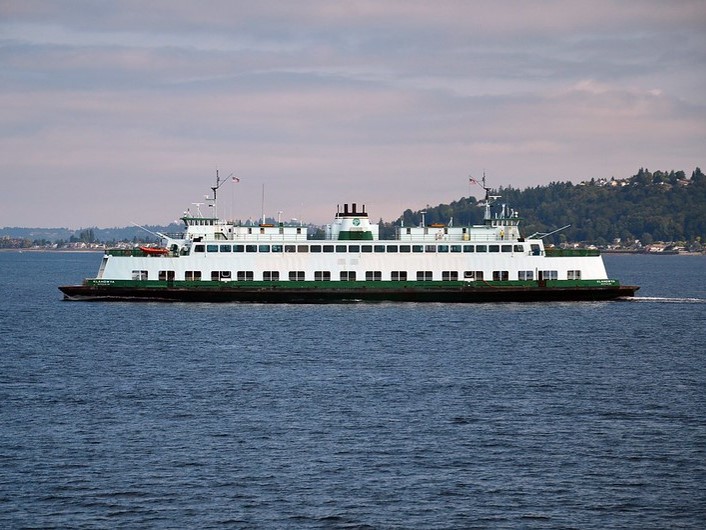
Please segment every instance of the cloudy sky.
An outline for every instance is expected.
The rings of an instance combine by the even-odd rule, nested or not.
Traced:
[[[372,217],[393,220],[403,212],[471,195],[467,177],[487,174],[491,186],[527,187],[558,181],[632,176],[640,168],[690,171],[706,164],[706,3],[702,0],[649,1],[614,0],[568,1],[374,0],[324,1],[148,0],[0,0],[0,226],[102,227],[169,223],[209,192],[218,169],[223,177],[236,173],[241,183],[227,183],[220,189],[219,212],[225,217],[258,218],[264,184],[266,214],[326,223],[341,202],[365,203]]]

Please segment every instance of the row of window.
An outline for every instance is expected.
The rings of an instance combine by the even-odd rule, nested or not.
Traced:
[[[489,245],[483,244],[473,245],[469,244],[459,245],[438,244],[416,245],[356,245],[310,244],[292,245],[245,244],[195,244],[194,253],[229,253],[233,252],[240,253],[246,252],[275,253],[283,252],[290,253],[408,253],[463,253],[496,253],[525,252],[522,244],[493,244]],[[539,246],[533,243],[532,248],[533,253],[539,254]]]
[[[212,271],[210,279],[214,281],[227,281],[231,280],[244,281],[254,281],[254,271],[233,271],[224,270],[222,271]],[[460,277],[466,280],[484,280],[484,271],[463,271],[462,277],[458,271],[442,271],[441,276],[442,281],[458,281]],[[388,279],[394,281],[406,281],[413,277],[406,271],[391,271]],[[558,280],[558,271],[553,270],[538,271],[538,280]],[[289,281],[303,281],[307,280],[305,271],[288,271],[287,277]],[[262,281],[280,281],[280,271],[262,271]],[[314,271],[313,280],[318,281],[332,281],[331,271]],[[175,271],[162,270],[158,272],[158,281],[175,281]],[[365,281],[383,281],[382,271],[365,271]],[[202,281],[202,271],[185,271],[184,280],[189,281]],[[531,281],[535,279],[534,271],[530,270],[518,271],[517,280],[524,281]],[[355,271],[340,271],[339,281],[357,281],[357,276]],[[433,281],[433,271],[416,271],[416,281]],[[492,281],[509,281],[509,271],[492,271]],[[132,270],[132,280],[150,280],[147,270]],[[569,270],[567,274],[567,280],[581,280],[581,270]]]

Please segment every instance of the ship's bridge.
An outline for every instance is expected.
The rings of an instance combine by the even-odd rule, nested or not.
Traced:
[[[272,224],[247,225],[243,226],[224,221],[214,217],[181,217],[187,228],[187,239],[196,241],[207,240],[244,240],[248,241],[265,240],[281,240],[285,239],[296,240],[307,240],[307,228],[302,226],[286,226],[282,223]]]
[[[215,217],[207,217],[185,216],[180,219],[185,223],[187,232],[186,235],[187,239],[195,240],[208,239],[227,239],[228,224]]]
[[[521,239],[517,224],[488,224],[463,227],[454,227],[437,224],[433,224],[428,226],[406,227],[397,227],[397,240],[451,241],[476,241],[517,240]]]

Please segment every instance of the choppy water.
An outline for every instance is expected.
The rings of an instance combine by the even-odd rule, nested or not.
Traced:
[[[431,304],[285,305],[78,303],[63,302],[56,285],[76,282],[97,272],[99,254],[0,253],[0,527],[15,528],[703,528],[706,516],[706,257],[605,256],[611,275],[643,287],[636,302],[455,305]]]

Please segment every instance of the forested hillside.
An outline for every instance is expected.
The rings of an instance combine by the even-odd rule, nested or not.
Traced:
[[[502,196],[498,201],[517,211],[522,219],[523,234],[529,235],[535,232],[546,233],[566,225],[570,227],[548,239],[555,243],[568,242],[582,242],[606,246],[619,238],[624,245],[639,240],[645,246],[657,241],[672,242],[699,243],[706,240],[706,176],[697,167],[689,177],[682,171],[650,171],[642,168],[633,177],[617,180],[593,180],[578,184],[559,182],[522,190],[511,187],[495,189],[490,194]],[[477,204],[485,197],[480,186],[476,197],[462,198],[454,202],[426,208],[426,223],[448,223],[452,217],[454,225],[482,223],[484,209]],[[408,210],[402,215],[406,226],[420,223],[422,213]]]

